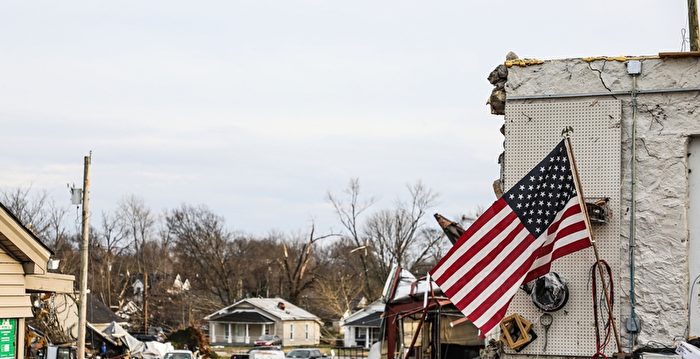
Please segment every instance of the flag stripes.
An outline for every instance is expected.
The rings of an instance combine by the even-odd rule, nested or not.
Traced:
[[[495,327],[503,318],[513,297],[521,284],[549,272],[552,261],[590,245],[586,218],[575,189],[563,140],[553,151],[509,191],[498,200],[467,229],[451,249],[430,272],[431,276],[456,307],[485,334]]]

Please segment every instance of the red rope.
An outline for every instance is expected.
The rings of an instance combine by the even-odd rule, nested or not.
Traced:
[[[614,287],[612,271],[608,263],[603,260],[600,260],[591,267],[592,289],[592,293],[594,314],[596,338],[596,352],[592,357],[592,359],[600,358],[607,359],[603,352],[609,343],[611,336],[612,324],[612,320],[607,309],[607,303],[604,303],[605,313],[608,317],[604,324],[605,330],[605,335],[602,341],[600,327],[597,284],[598,280],[597,276],[598,274],[597,265],[602,265],[604,272],[607,276],[609,295],[611,299],[611,306],[614,306],[613,300],[614,296]],[[600,278],[601,283],[605,282],[605,278]]]

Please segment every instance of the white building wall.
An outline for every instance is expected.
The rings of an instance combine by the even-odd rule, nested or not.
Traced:
[[[642,322],[636,345],[654,341],[670,345],[675,337],[684,336],[688,324],[689,256],[698,257],[700,253],[689,253],[689,220],[687,214],[689,193],[687,152],[690,135],[700,135],[700,91],[640,94],[638,98],[637,133],[636,236],[637,240],[635,278],[637,313]],[[629,315],[630,270],[628,245],[630,213],[631,124],[632,118],[631,95],[621,94],[602,97],[590,96],[554,99],[517,99],[518,96],[527,97],[542,95],[585,94],[632,90],[632,79],[627,73],[624,61],[566,59],[547,61],[540,65],[510,68],[506,88],[508,101],[545,104],[549,101],[574,101],[617,98],[622,101],[621,175],[620,238],[620,278],[616,278],[616,289],[621,297],[621,318],[617,318],[624,336],[623,347],[628,345],[624,322]],[[698,58],[664,59],[648,58],[642,60],[642,73],[637,80],[637,86],[640,91],[700,88],[700,64]],[[697,302],[692,310],[700,312]],[[694,224],[700,219],[690,218]],[[554,127],[552,131],[562,130]]]
[[[354,327],[348,326],[343,326],[344,334],[344,346],[347,347],[352,347],[356,345],[354,333]]]

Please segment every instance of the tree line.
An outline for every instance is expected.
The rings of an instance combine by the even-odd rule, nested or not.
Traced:
[[[282,297],[328,320],[340,318],[361,296],[371,301],[379,297],[392,265],[396,264],[415,273],[426,273],[445,252],[449,245],[438,226],[428,220],[427,212],[435,203],[437,194],[419,182],[408,185],[405,197],[384,208],[377,208],[375,199],[361,193],[359,180],[353,178],[342,193],[327,193],[327,199],[335,211],[340,230],[336,232],[320,232],[313,223],[302,231],[291,233],[272,232],[261,237],[228,228],[224,218],[203,205],[184,204],[158,213],[151,209],[144,200],[134,195],[126,196],[110,211],[101,213],[91,219],[89,252],[90,258],[88,285],[92,294],[112,308],[137,307],[130,320],[137,329],[155,326],[171,329],[198,322],[206,315],[246,297]],[[80,224],[69,225],[70,207],[57,204],[45,191],[28,188],[14,188],[2,190],[2,202],[20,221],[37,235],[61,260],[58,272],[75,275],[79,284],[79,262]],[[177,275],[189,282],[188,290],[172,286]],[[134,292],[136,282],[143,284],[141,292]]]

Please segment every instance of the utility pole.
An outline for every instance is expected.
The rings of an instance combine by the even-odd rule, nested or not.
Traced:
[[[698,13],[697,0],[688,0],[688,16],[690,43],[690,51],[700,51],[700,33],[698,23]]]
[[[78,351],[78,359],[85,359],[86,319],[87,299],[88,267],[89,228],[89,178],[91,159],[91,154],[84,157],[84,174],[82,198],[82,232],[81,255],[80,283],[79,316]]]

